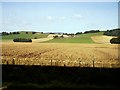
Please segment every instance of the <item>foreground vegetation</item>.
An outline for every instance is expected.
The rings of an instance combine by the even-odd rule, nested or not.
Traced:
[[[3,78],[2,76],[3,86],[5,89],[2,90],[39,90],[42,88],[109,88],[113,89],[120,88],[119,86],[120,78],[120,68],[89,68],[91,67],[86,68],[74,67],[70,67],[46,66],[33,66],[15,65],[17,66],[11,65],[3,65],[2,68]]]

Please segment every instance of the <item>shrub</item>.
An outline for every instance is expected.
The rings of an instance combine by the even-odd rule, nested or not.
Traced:
[[[12,40],[15,42],[32,42],[32,40],[31,39],[21,38],[16,38]]]
[[[57,38],[58,38],[58,35],[52,37]]]
[[[111,44],[120,44],[120,37],[118,38],[112,38],[110,41]]]
[[[32,34],[38,33],[36,32],[32,32]]]
[[[37,37],[34,37],[34,39],[37,39]]]

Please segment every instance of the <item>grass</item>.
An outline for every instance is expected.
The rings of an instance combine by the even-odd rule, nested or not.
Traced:
[[[95,43],[91,38],[91,36],[96,36],[103,35],[103,32],[98,32],[100,33],[96,33],[82,34],[78,36],[80,37],[68,38],[58,39],[54,39],[47,41],[44,42],[51,43]]]
[[[24,31],[20,32],[20,34],[13,35],[12,33],[12,35],[8,35],[2,36],[2,40],[4,41],[9,40],[13,40],[15,38],[27,38],[34,39],[35,37],[40,38],[45,38],[49,35],[47,34],[42,34],[38,33],[40,34],[35,33],[37,34],[32,34],[32,32],[28,32],[28,33],[27,35],[25,31],[23,32]]]

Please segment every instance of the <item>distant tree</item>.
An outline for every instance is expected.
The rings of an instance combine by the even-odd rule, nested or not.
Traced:
[[[40,33],[43,34],[43,32]]]
[[[63,35],[69,35],[67,33],[63,33]]]
[[[63,34],[62,36],[61,34],[60,38],[64,38]]]
[[[74,35],[82,34],[82,32],[78,32]]]
[[[17,34],[17,32],[13,32],[13,34]]]
[[[37,32],[32,32],[32,34],[35,34]]]
[[[51,32],[48,34],[56,34],[52,32]]]
[[[104,34],[104,35],[111,36],[120,36],[120,28],[116,29],[114,29],[105,31]]]
[[[21,34],[18,32],[16,32],[16,34]]]
[[[2,32],[2,35],[9,35],[9,33],[7,32]]]
[[[85,31],[84,34],[91,33],[96,33],[101,31],[97,30],[91,30],[89,31]]]
[[[58,35],[52,37],[57,38],[58,38]]]
[[[8,33],[11,35],[12,35],[12,32]]]

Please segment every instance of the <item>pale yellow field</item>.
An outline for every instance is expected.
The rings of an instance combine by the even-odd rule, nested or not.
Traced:
[[[94,62],[94,66],[97,67],[118,67],[119,62],[118,61],[118,45],[106,44],[76,44],[52,43],[23,43],[3,42],[2,45],[2,63],[5,64],[12,64],[14,58],[15,64],[20,65],[49,65],[66,66],[74,66],[89,67],[93,67],[93,60]]]
[[[103,35],[99,36],[93,36],[91,37],[94,42],[102,44],[110,44],[110,39],[115,38],[115,36],[108,36]]]

